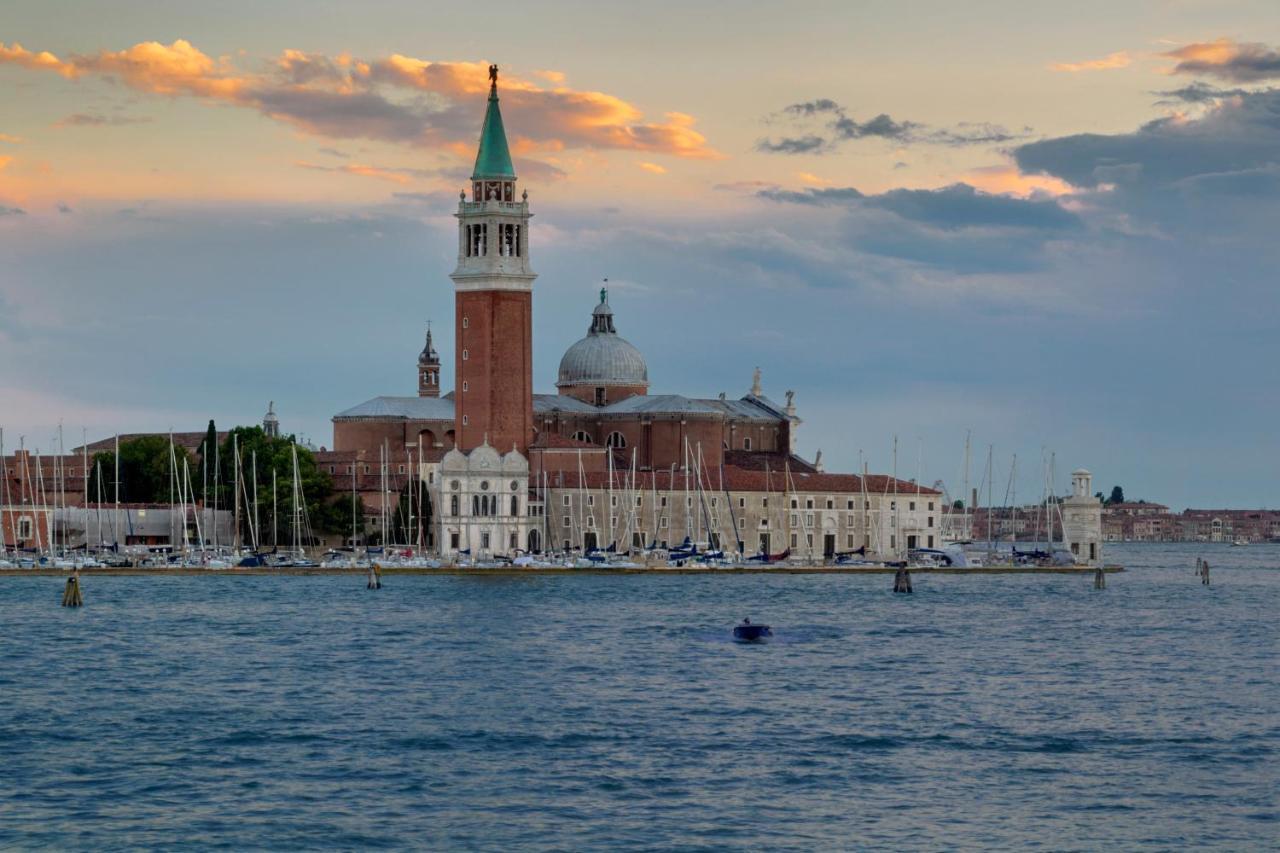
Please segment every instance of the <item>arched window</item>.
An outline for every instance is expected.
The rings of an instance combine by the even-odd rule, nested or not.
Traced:
[[[589,433],[583,430],[578,430],[570,436],[575,440],[590,443],[592,443],[592,439]]]
[[[534,529],[529,531],[528,538],[528,549],[530,552],[537,553],[541,551],[540,530]]]
[[[610,433],[607,439],[607,446],[611,448],[621,449],[627,446],[626,437],[621,433],[616,431],[611,433]]]
[[[451,516],[459,516],[459,498],[456,494],[451,496]]]
[[[519,499],[517,495],[511,495],[511,509],[510,516],[519,516]]]
[[[480,500],[479,496],[473,495],[472,500],[472,515],[477,516],[481,514],[480,505]]]

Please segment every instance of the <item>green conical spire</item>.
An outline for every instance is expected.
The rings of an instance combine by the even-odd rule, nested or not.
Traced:
[[[516,177],[511,159],[499,106],[499,100],[497,94],[497,65],[490,66],[491,87],[472,179],[512,179]]]

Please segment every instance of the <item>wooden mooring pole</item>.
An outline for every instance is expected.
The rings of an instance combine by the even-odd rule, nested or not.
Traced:
[[[906,568],[899,568],[895,573],[893,592],[910,594],[913,593],[912,583],[910,573]]]
[[[370,565],[368,573],[367,589],[375,590],[382,588],[381,579],[380,566],[375,563]]]
[[[79,581],[79,571],[75,570],[67,580],[61,603],[63,607],[78,607],[83,606],[83,600],[82,593]]]
[[[1095,571],[1094,582],[1094,590],[1106,590],[1106,574],[1104,569],[1102,566],[1098,566]]]

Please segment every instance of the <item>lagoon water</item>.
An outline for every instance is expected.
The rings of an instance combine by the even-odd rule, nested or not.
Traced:
[[[59,608],[60,578],[0,577],[0,848],[432,848],[437,849],[748,848],[1276,849],[1280,833],[1280,547],[1134,545],[1110,548],[1108,557],[1131,568],[1094,592],[1090,576],[916,576],[913,596],[892,595],[891,576],[706,576],[386,577],[382,591],[366,591],[363,577],[85,577],[83,610]],[[764,646],[731,643],[730,627],[744,615],[773,624],[777,638]],[[1210,588],[1192,575],[1197,554],[1213,564]]]

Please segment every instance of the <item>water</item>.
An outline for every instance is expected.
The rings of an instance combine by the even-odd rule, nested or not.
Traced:
[[[894,596],[890,576],[707,576],[386,577],[383,591],[365,591],[363,577],[85,577],[83,610],[61,609],[59,578],[0,578],[0,848],[548,848],[813,849],[817,848],[1274,849],[1280,836],[1280,688],[1277,684],[1280,546],[1126,546],[1107,555],[1133,567],[1097,593],[1089,576],[916,576],[914,596]],[[764,646],[731,643],[730,625],[745,615],[774,625],[777,639]],[[1196,554],[1211,560],[1213,585],[1205,589],[1192,574]]]

